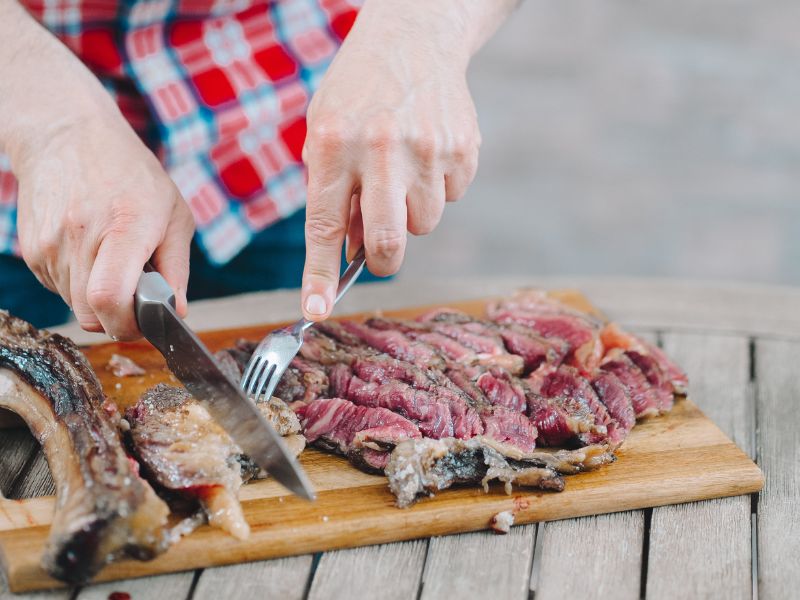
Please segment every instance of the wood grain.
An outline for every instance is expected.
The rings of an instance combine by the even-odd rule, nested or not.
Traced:
[[[647,590],[648,599],[703,597],[748,598],[751,593],[751,548],[750,497],[743,496],[691,504],[661,507],[653,510],[650,533]],[[703,409],[745,452],[752,453],[753,408],[749,388],[749,340],[741,336],[723,336],[673,333],[664,336],[664,347],[668,354],[688,369],[692,398],[697,398]]]
[[[132,600],[143,598],[162,598],[166,599],[179,598],[188,598],[193,580],[193,572],[184,573],[153,577],[145,577],[123,582],[110,582],[87,587],[80,590],[76,596],[76,600],[108,600],[115,591],[129,594]]]
[[[559,597],[565,585],[573,595],[586,598],[601,598],[610,593],[621,598],[637,598],[640,590],[639,576],[644,535],[644,514],[641,510],[608,514],[596,519],[573,519],[540,524],[538,546],[538,569],[535,580],[531,580],[531,589],[540,597]],[[634,333],[652,343],[657,343],[656,331],[637,329]],[[592,578],[576,578],[569,575],[576,572],[592,572]],[[592,547],[601,547],[605,550],[600,557],[585,550]],[[619,540],[619,543],[609,544],[607,540]]]
[[[311,575],[313,555],[306,555],[258,562],[240,564],[202,570],[191,600],[219,600],[231,598],[243,598],[265,600],[303,600],[306,592],[306,583]]]
[[[425,558],[426,540],[416,540],[411,542],[387,544],[375,547],[365,547],[326,553],[322,555],[309,592],[308,600],[317,600],[361,598],[378,598],[390,600],[416,600]]]
[[[542,554],[540,570],[535,592],[537,599],[582,598],[638,598],[640,589],[639,577],[642,551],[643,520],[641,511],[630,511],[617,514],[603,515],[543,524]]]
[[[507,535],[499,535],[489,531],[434,538],[430,540],[421,596],[421,600],[446,600],[450,598],[485,598],[489,589],[492,597],[522,600],[527,600],[536,525],[513,527]]]
[[[757,410],[759,424],[758,457],[766,479],[758,504],[758,549],[759,597],[769,599],[785,599],[796,598],[800,584],[800,513],[798,509],[800,494],[800,433],[798,427],[798,407],[800,403],[800,372],[795,362],[800,350],[800,342],[758,340],[756,345],[758,393]]]
[[[492,515],[504,510],[516,510],[517,523],[551,520],[748,493],[761,487],[761,474],[755,465],[716,427],[691,402],[680,402],[669,415],[644,422],[634,430],[615,463],[598,471],[570,477],[565,492],[557,494],[520,490],[508,497],[496,486],[487,494],[476,488],[451,489],[404,511],[395,508],[384,478],[360,473],[342,459],[310,450],[300,458],[320,496],[313,506],[289,495],[273,480],[247,485],[241,492],[242,504],[253,533],[247,542],[238,542],[217,530],[202,528],[150,563],[123,561],[110,566],[98,575],[98,581],[135,577],[325,550],[485,529]],[[52,498],[41,498],[0,505],[0,545],[6,557],[11,587],[21,590],[38,589],[57,584],[44,575],[37,564],[54,508]],[[111,397],[122,406],[129,405],[145,387],[170,378],[159,356],[145,344],[94,346],[87,353]],[[148,376],[121,381],[103,368],[112,353],[121,351],[148,369]],[[268,328],[263,326],[241,330],[211,332],[203,336],[212,349],[231,345],[241,336],[257,339]],[[458,306],[474,314],[481,314],[484,302],[470,302]],[[418,314],[420,310],[410,309],[395,314],[406,317]],[[572,301],[586,308],[586,301],[572,293]]]

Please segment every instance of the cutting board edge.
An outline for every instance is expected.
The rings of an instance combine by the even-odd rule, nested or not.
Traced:
[[[452,524],[430,528],[426,534],[418,534],[412,529],[402,529],[400,533],[387,531],[386,535],[370,537],[368,543],[347,541],[343,538],[331,539],[324,537],[317,538],[317,543],[296,544],[291,552],[277,549],[272,552],[254,549],[250,558],[240,559],[229,553],[222,553],[207,560],[196,560],[197,553],[185,552],[183,560],[165,561],[163,555],[159,562],[145,563],[125,560],[111,565],[102,571],[92,580],[91,584],[119,580],[168,574],[221,566],[300,555],[323,551],[329,551],[448,535],[481,531],[489,529],[489,522],[485,517],[479,522],[475,516],[475,525]],[[726,491],[719,490],[690,497],[678,502],[670,498],[662,498],[655,502],[620,504],[613,510],[591,510],[572,512],[568,515],[536,519],[517,519],[514,526],[543,522],[548,522],[594,515],[607,514],[701,501],[716,498],[734,497],[756,493],[762,488],[763,483],[753,483],[732,487]],[[28,562],[11,560],[6,563],[5,568],[9,589],[14,593],[42,591],[52,589],[65,589],[67,586],[49,577],[38,565],[33,568]],[[485,512],[493,514],[510,508],[499,506]],[[0,543],[0,559],[4,558],[6,546]],[[505,503],[514,503],[513,494]],[[268,539],[263,544],[270,544]]]

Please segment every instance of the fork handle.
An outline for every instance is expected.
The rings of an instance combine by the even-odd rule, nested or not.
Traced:
[[[334,299],[334,307],[357,280],[363,270],[365,263],[365,248],[362,246],[348,265],[340,277],[336,295]],[[314,321],[309,321],[303,318],[302,330],[304,331],[309,327],[314,324]]]

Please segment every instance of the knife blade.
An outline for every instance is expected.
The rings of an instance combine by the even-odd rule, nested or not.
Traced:
[[[315,493],[303,469],[287,449],[282,439],[260,413],[253,402],[244,395],[239,388],[220,368],[210,352],[176,313],[174,293],[165,279],[148,265],[138,282],[135,298],[135,312],[139,327],[145,338],[153,344],[165,358],[168,367],[194,397],[205,406],[216,423],[222,427],[247,456],[293,493],[309,500],[315,500]]]

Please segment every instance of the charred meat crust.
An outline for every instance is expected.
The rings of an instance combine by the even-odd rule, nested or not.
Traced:
[[[138,468],[125,454],[117,427],[119,416],[114,405],[108,402],[90,364],[71,341],[58,335],[39,330],[0,310],[0,406],[18,413],[27,423],[43,447],[54,477],[58,499],[48,542],[43,558],[43,566],[53,577],[69,583],[85,583],[107,563],[122,556],[143,559],[152,558],[166,549],[165,529],[168,509],[138,473]]]

